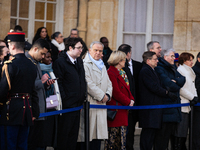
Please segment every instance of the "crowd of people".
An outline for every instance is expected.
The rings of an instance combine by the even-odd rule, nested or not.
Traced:
[[[34,36],[32,44],[25,42],[25,35],[22,31],[21,27],[17,25],[13,32],[8,33],[5,39],[7,41],[0,40],[0,68],[1,72],[0,85],[0,149],[17,150],[44,150],[48,147],[52,147],[59,150],[84,150],[85,146],[84,109],[52,116],[44,117],[39,117],[39,114],[59,110],[78,107],[83,105],[84,100],[88,100],[90,104],[101,105],[126,106],[139,106],[190,103],[190,106],[159,109],[148,109],[136,110],[116,109],[108,110],[115,112],[113,119],[108,119],[107,113],[107,109],[90,109],[89,114],[89,145],[91,150],[100,150],[101,146],[101,141],[105,141],[104,150],[134,150],[134,134],[137,121],[142,129],[140,137],[140,150],[167,150],[170,141],[173,150],[183,150],[187,149],[185,145],[188,133],[190,117],[190,110],[194,107],[193,130],[192,144],[194,150],[200,150],[200,135],[199,118],[200,108],[194,106],[199,100],[200,92],[200,52],[197,56],[197,61],[193,67],[194,54],[186,52],[179,55],[172,49],[162,49],[158,41],[150,41],[147,45],[147,50],[142,54],[143,62],[136,61],[131,58],[132,54],[131,46],[127,44],[121,44],[118,49],[113,51],[109,47],[109,40],[105,37],[101,37],[99,41],[93,41],[88,49],[84,41],[79,36],[78,29],[72,29],[69,37],[64,39],[61,32],[56,32],[51,35],[51,40],[45,27],[39,28]]]

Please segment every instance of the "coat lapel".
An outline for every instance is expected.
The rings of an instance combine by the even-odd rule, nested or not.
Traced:
[[[115,73],[119,82],[121,82],[124,86],[125,87],[129,90],[131,89],[129,87],[124,80],[119,73],[119,71],[117,70],[118,69],[113,66],[110,66],[111,71]]]

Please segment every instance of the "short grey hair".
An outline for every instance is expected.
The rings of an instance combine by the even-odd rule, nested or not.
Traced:
[[[153,48],[154,43],[158,43],[159,45],[159,42],[157,41],[149,41],[151,42],[147,43],[147,49],[149,52],[151,48],[152,50],[154,47]]]
[[[168,49],[163,49],[161,52],[161,57],[168,56],[170,54],[168,53],[174,52],[175,54],[175,50],[172,48]]]
[[[93,48],[91,47],[95,44],[99,44],[103,46],[104,49],[104,45],[100,42],[98,41],[93,41],[90,45],[91,50]]]

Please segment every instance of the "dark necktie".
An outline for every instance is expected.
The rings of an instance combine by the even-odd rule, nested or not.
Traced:
[[[74,61],[75,66],[78,71],[78,66],[77,61]]]

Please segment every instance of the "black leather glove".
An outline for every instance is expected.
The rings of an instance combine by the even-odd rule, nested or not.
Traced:
[[[198,103],[198,97],[194,97],[190,102],[190,106],[193,106]]]
[[[173,100],[174,101],[178,100],[178,96],[173,93],[168,91],[167,96],[168,94],[169,98]]]

